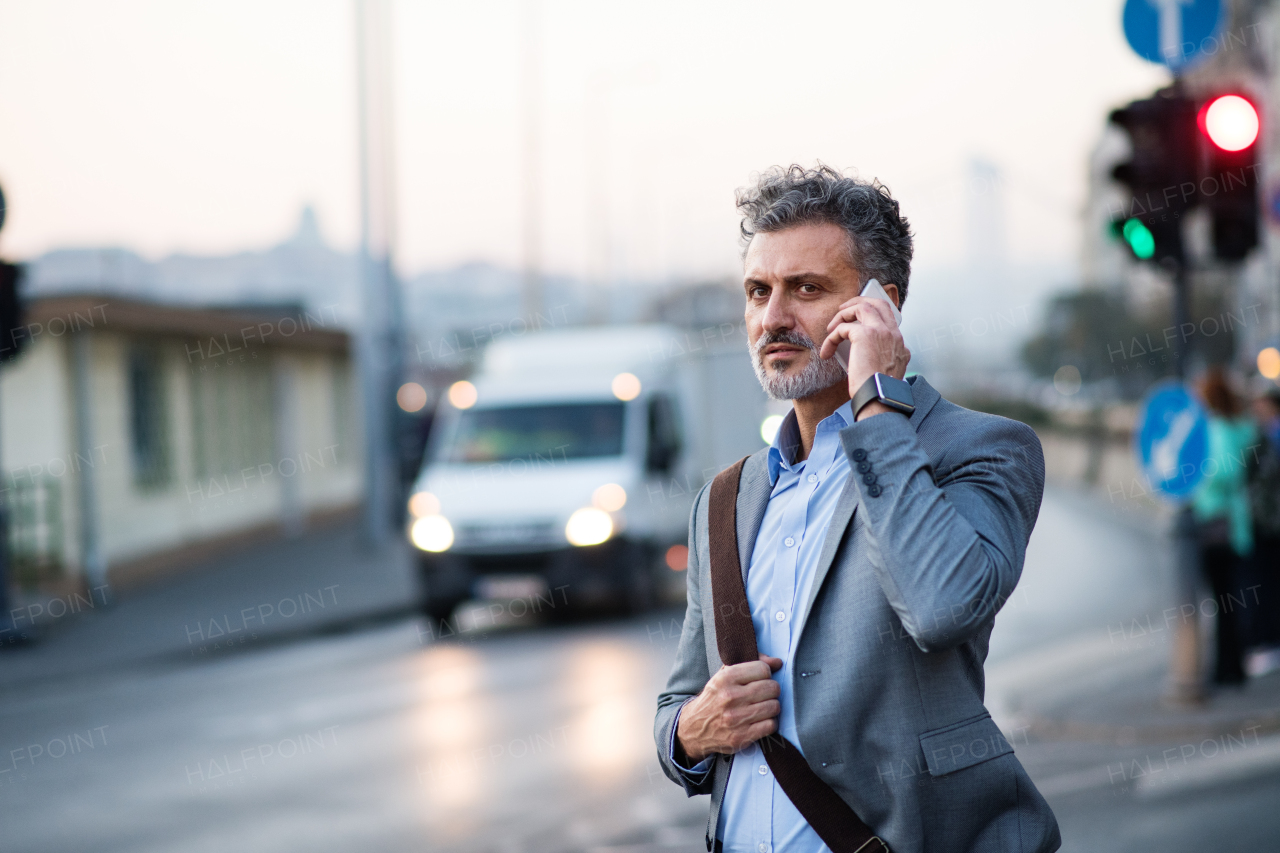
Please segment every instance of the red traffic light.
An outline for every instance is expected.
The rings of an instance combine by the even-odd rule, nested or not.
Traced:
[[[1222,95],[1206,103],[1198,115],[1198,123],[1201,130],[1218,148],[1230,152],[1241,151],[1253,145],[1259,134],[1260,122],[1257,110],[1248,100],[1238,95]]]

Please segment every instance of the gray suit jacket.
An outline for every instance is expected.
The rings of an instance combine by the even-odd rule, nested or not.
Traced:
[[[911,378],[916,410],[910,419],[887,413],[857,422],[839,434],[846,454],[869,461],[881,493],[874,498],[855,463],[830,523],[808,600],[798,605],[793,673],[798,744],[813,769],[898,853],[1056,850],[1061,842],[1055,818],[984,706],[984,664],[995,613],[1014,591],[1043,494],[1044,460],[1036,433],[1021,423],[961,408],[945,400],[921,376]],[[669,760],[668,746],[677,712],[720,668],[711,598],[706,487],[695,499],[690,525],[687,611],[675,664],[658,702],[654,736],[665,773],[691,795],[712,794],[707,837],[710,848],[733,756],[716,755],[713,773],[702,777],[688,775]],[[764,449],[750,457],[743,471],[737,502],[737,530],[744,579],[771,489]]]

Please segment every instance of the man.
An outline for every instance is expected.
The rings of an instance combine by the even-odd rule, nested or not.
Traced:
[[[687,612],[675,664],[659,702],[654,731],[663,770],[690,795],[712,794],[707,849],[761,853],[828,850],[779,785],[759,740],[777,732],[802,751],[804,762],[895,853],[1056,850],[1061,842],[1055,819],[983,706],[984,662],[995,613],[1013,592],[1042,497],[1044,462],[1036,434],[1020,423],[963,409],[941,398],[919,374],[909,379],[913,411],[873,391],[876,373],[902,380],[910,357],[887,302],[858,295],[875,278],[898,307],[907,295],[913,237],[888,189],[834,171],[796,167],[767,171],[753,188],[739,192],[749,348],[757,374],[770,397],[795,401],[771,446],[747,458],[735,498],[737,544],[759,659],[724,666],[717,647],[718,608],[734,607],[712,596],[707,487],[695,499],[690,526]],[[849,344],[847,373],[833,357],[843,341]]]

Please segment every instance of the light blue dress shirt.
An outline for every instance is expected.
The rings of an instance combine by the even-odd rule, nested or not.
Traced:
[[[793,411],[785,418],[768,454],[768,467],[773,487],[751,557],[746,588],[759,652],[783,660],[783,667],[773,676],[780,686],[779,732],[799,748],[795,719],[793,659],[797,610],[807,599],[832,514],[849,475],[849,465],[837,433],[853,423],[851,404],[847,402],[817,426],[812,452],[805,461],[792,462],[800,441]],[[758,745],[753,744],[735,755],[716,830],[726,853],[818,853],[828,849],[777,784]],[[711,758],[687,770],[695,774],[710,771]]]

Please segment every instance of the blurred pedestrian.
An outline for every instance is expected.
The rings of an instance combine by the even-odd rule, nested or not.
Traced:
[[[1224,371],[1216,366],[1203,373],[1198,384],[1199,395],[1209,412],[1208,437],[1208,457],[1204,464],[1204,477],[1192,495],[1192,509],[1197,522],[1201,570],[1212,590],[1216,604],[1216,648],[1213,682],[1220,685],[1242,684],[1246,678],[1240,612],[1245,606],[1244,561],[1252,553],[1253,539],[1252,517],[1246,479],[1247,463],[1257,445],[1257,433],[1251,420],[1244,416],[1244,404],[1232,388]]]
[[[1257,588],[1247,601],[1254,612],[1246,614],[1244,636],[1245,646],[1274,651],[1280,647],[1280,388],[1270,386],[1253,400],[1252,409],[1259,435],[1256,451],[1248,461],[1248,486],[1254,534],[1253,552],[1247,584]]]

